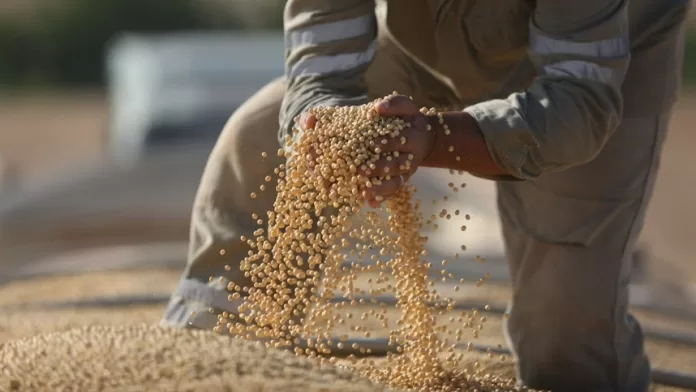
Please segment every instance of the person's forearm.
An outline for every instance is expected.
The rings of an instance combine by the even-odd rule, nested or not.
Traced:
[[[443,168],[469,172],[473,174],[487,176],[502,176],[509,175],[495,163],[490,154],[484,138],[476,122],[467,112],[448,112],[442,114],[443,124],[440,124],[437,116],[429,116],[429,122],[436,136],[433,149],[422,165],[426,167]]]

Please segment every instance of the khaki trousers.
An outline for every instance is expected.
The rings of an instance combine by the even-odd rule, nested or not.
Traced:
[[[504,182],[498,184],[498,201],[513,290],[510,312],[505,328],[506,338],[517,359],[520,379],[533,388],[563,391],[646,391],[650,380],[650,368],[645,354],[640,326],[627,310],[630,260],[652,192],[657,167],[670,116],[670,109],[653,112],[628,109],[621,125],[594,161],[562,172],[546,174],[534,182]],[[227,301],[226,282],[230,280],[242,286],[250,284],[239,272],[237,263],[247,255],[249,248],[239,240],[241,235],[251,236],[257,227],[250,215],[255,212],[261,215],[271,208],[276,195],[273,190],[259,191],[263,178],[282,162],[275,153],[280,147],[277,140],[279,107],[284,93],[284,81],[280,79],[270,83],[251,98],[231,117],[208,161],[193,208],[188,265],[166,311],[162,325],[180,327],[213,328],[219,312],[237,309]],[[420,106],[458,106],[451,90],[422,69],[383,38],[379,52],[368,73],[367,79],[372,97],[384,96],[395,90],[412,96]],[[681,64],[681,61],[661,61],[681,56],[681,41],[683,34],[680,30],[638,57],[633,63],[643,75],[650,66],[657,72],[681,72],[673,66],[665,67],[660,64]],[[630,91],[640,91],[640,78],[633,78]],[[248,197],[253,191],[260,195],[255,200]],[[232,264],[231,272],[224,269],[225,264]],[[261,152],[268,152],[268,158],[262,159]]]

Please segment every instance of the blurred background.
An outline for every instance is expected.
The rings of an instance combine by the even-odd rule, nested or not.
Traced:
[[[4,263],[6,279],[58,263],[52,261],[56,254],[99,247],[101,255],[109,246],[153,244],[159,241],[186,241],[191,202],[211,146],[232,112],[260,87],[283,73],[282,0],[99,0],[0,0],[0,243],[0,263]],[[185,252],[177,249],[178,259],[185,260]]]
[[[190,207],[209,151],[228,116],[258,88],[283,73],[282,0],[0,0],[0,269],[0,283],[46,275],[125,268],[130,265],[167,266],[179,270],[185,261]],[[696,15],[693,11],[686,46],[683,93],[674,115],[655,194],[636,258],[634,301],[666,304],[676,309],[696,311],[696,208],[692,191],[696,188],[696,163],[690,154],[696,152]],[[490,184],[470,179],[470,194],[462,200],[480,220],[471,226],[473,248],[497,258],[503,258]],[[507,271],[503,262],[486,266],[503,280]],[[446,181],[437,182],[436,176],[431,189],[446,191]],[[447,237],[442,237],[440,247],[447,248]]]

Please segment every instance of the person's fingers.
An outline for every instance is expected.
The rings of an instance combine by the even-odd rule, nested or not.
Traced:
[[[370,144],[372,150],[382,152],[389,152],[398,151],[402,152],[407,150],[409,146],[408,145],[409,140],[408,136],[410,132],[410,128],[405,128],[407,129],[401,130],[399,135],[395,137],[387,136],[383,137],[373,140]]]
[[[313,172],[317,164],[317,160],[319,156],[319,155],[314,147],[310,147],[306,156],[307,166],[311,173],[312,172]]]
[[[397,156],[392,156],[391,159],[384,158],[370,165],[362,165],[358,169],[358,173],[366,177],[383,177],[388,175],[392,176],[403,175],[411,172],[411,168],[412,164],[408,154],[400,154]]]
[[[309,148],[308,155],[308,159],[309,159],[314,162],[316,162],[316,161],[319,156],[319,154],[316,149],[313,146]]]
[[[315,115],[310,113],[304,113],[300,116],[299,123],[300,127],[304,130],[313,129],[316,124],[317,119]]]
[[[427,137],[427,122],[423,116],[417,116],[410,120],[405,128],[400,130],[396,136],[389,135],[377,139],[371,142],[371,147],[374,151],[387,152],[397,151],[402,152],[407,152],[416,150],[419,145],[426,142]]]
[[[375,109],[379,115],[386,117],[405,117],[418,115],[420,111],[418,107],[409,97],[402,95],[398,95],[381,100],[375,104]]]
[[[402,176],[391,177],[389,180],[382,180],[381,183],[373,185],[365,190],[363,194],[369,205],[374,208],[378,207],[381,203],[395,194],[404,183],[406,181],[406,177]]]
[[[300,117],[298,122],[302,130],[313,129],[316,124],[316,115],[309,113],[303,113]],[[309,171],[313,173],[316,166],[318,157],[319,155],[316,150],[312,147],[309,151],[306,157]]]

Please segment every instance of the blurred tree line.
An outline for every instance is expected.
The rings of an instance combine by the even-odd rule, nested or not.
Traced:
[[[101,85],[104,81],[104,58],[106,46],[112,38],[122,32],[161,32],[192,29],[198,30],[221,29],[231,30],[245,28],[282,28],[282,0],[256,0],[256,12],[241,12],[242,5],[248,7],[253,3],[236,0],[237,8],[230,6],[230,0],[47,0],[35,2],[32,17],[19,17],[8,12],[0,12],[0,87],[21,88],[29,86],[80,86]],[[259,9],[258,3],[266,4]]]
[[[31,0],[12,0],[19,4],[30,4],[34,8],[31,17],[20,17],[4,10],[9,8],[0,0],[0,87],[21,88],[29,86],[80,86],[101,85],[104,80],[104,58],[106,45],[112,37],[124,31],[147,32],[161,32],[190,29],[203,30],[210,29],[281,28],[283,0]],[[685,82],[692,84],[696,83],[696,31],[691,30],[688,35],[684,70]]]

